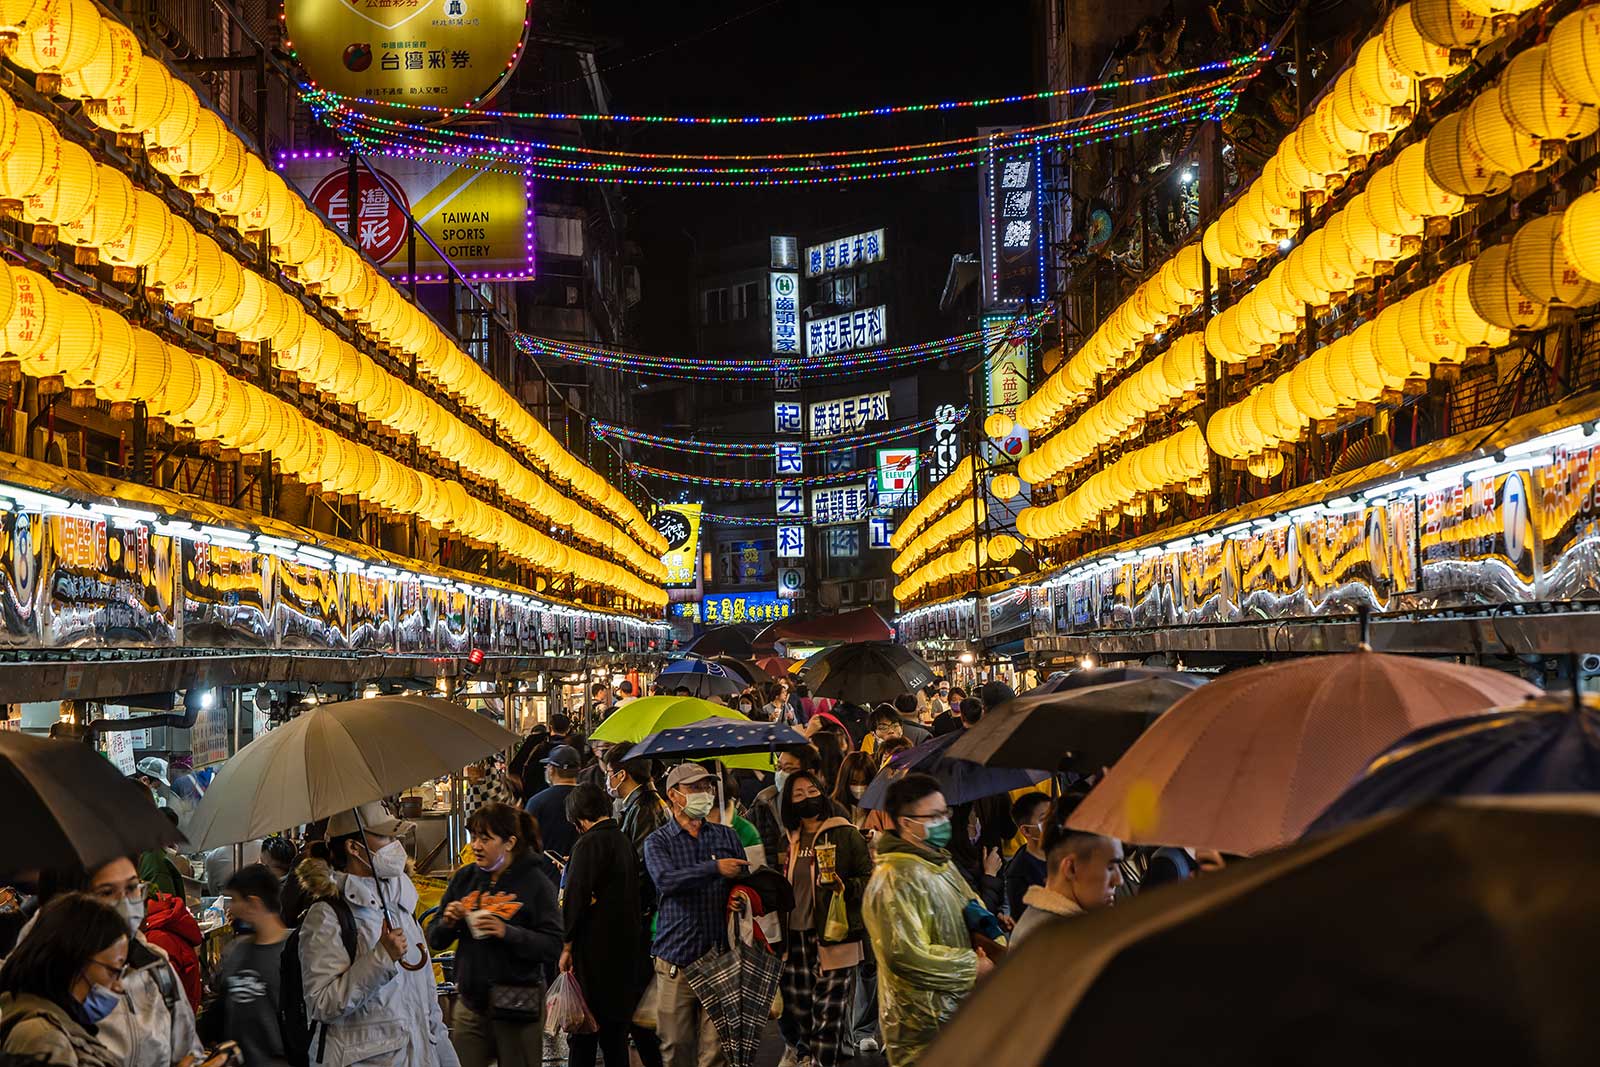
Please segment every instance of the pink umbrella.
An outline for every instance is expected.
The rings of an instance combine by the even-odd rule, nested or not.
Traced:
[[[1371,759],[1417,727],[1484,711],[1537,696],[1541,690],[1515,676],[1492,670],[1363,650],[1349,654],[1302,658],[1243,670],[1219,678],[1177,701],[1124,755],[1070,817],[1071,826],[1137,843],[1209,848],[1229,853],[1251,854],[1290,844],[1360,773]]]

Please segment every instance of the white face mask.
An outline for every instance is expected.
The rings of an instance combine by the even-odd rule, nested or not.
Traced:
[[[747,713],[753,710],[753,706],[751,702],[747,701],[741,701],[739,704],[739,710]]]
[[[683,805],[684,814],[690,819],[703,820],[710,813],[715,805],[715,796],[708,792],[686,794]]]
[[[849,788],[851,795],[858,800],[862,798],[869,787],[863,783],[859,785],[851,785]]]
[[[118,906],[129,927],[130,934],[136,934],[143,922],[146,912],[146,903],[141,899],[123,897]]]
[[[406,855],[403,844],[397,840],[393,840],[374,852],[369,852],[369,863],[376,877],[386,879],[402,877],[405,873]]]

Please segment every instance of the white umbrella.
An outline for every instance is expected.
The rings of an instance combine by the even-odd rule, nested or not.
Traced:
[[[221,767],[189,822],[186,835],[203,849],[250,840],[359,807],[436,777],[458,772],[466,765],[517,743],[517,737],[486,717],[460,705],[436,698],[398,696],[363,699],[321,706],[251,742]]]

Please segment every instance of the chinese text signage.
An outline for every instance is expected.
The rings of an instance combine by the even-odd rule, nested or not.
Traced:
[[[780,598],[775,591],[732,594],[705,597],[702,603],[702,620],[706,625],[751,622],[763,622],[778,621],[789,617],[792,613],[792,605],[788,600]]]
[[[702,503],[677,503],[663,505],[652,519],[652,524],[668,542],[668,548],[661,558],[666,569],[665,586],[692,586],[696,580]]]
[[[873,422],[889,419],[889,391],[880,392],[811,403],[809,432],[812,439],[822,439],[862,432]]]
[[[799,275],[789,272],[771,271],[769,275],[769,297],[771,321],[772,353],[782,355],[799,355],[801,350],[798,328]]]
[[[812,490],[811,497],[813,524],[818,525],[859,521],[871,506],[870,492],[865,484],[821,487]]]
[[[1005,148],[1004,131],[996,131],[986,163],[982,200],[984,295],[987,308],[1028,303],[1042,304],[1045,298],[1043,213],[1040,192],[1042,153],[1036,144]]]
[[[810,321],[805,324],[806,352],[807,356],[822,356],[882,345],[886,339],[886,306],[880,305],[875,307],[859,309]]]
[[[884,229],[872,231],[834,240],[808,247],[806,257],[806,277],[817,277],[834,271],[852,269],[856,267],[883,261],[885,257]]]

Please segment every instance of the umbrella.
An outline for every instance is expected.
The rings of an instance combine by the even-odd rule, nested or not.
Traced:
[[[1362,650],[1348,654],[1300,658],[1242,670],[1211,681],[1178,701],[1141,736],[1072,814],[1074,827],[1138,843],[1211,848],[1228,853],[1256,853],[1293,842],[1375,755],[1418,726],[1481,711],[1536,695],[1541,691],[1514,676],[1486,669]]]
[[[677,759],[718,758],[729,755],[770,753],[775,751],[805,749],[810,741],[792,726],[782,723],[712,718],[683,726],[666,728],[649,735],[630,751],[629,758]]]
[[[938,779],[947,802],[952,805],[965,803],[1034,785],[1050,777],[1045,771],[990,767],[969,760],[953,758],[948,751],[961,736],[958,732],[928,739],[910,749],[895,754],[873,779],[859,803],[866,810],[883,810],[888,787],[911,772],[927,773]]]
[[[833,647],[811,656],[802,675],[813,695],[838,699],[862,705],[894,700],[899,695],[925,687],[936,676],[928,664],[902,646],[886,641],[875,641]]]
[[[1189,684],[1196,685],[1205,681],[1205,677],[1184,672],[1153,668],[1120,666],[1082,669],[1053,674],[1041,684],[1020,695],[1033,696],[1122,682],[1149,679],[1167,679],[1181,683],[1185,680],[1192,680]]]
[[[756,685],[763,684],[771,680],[770,675],[753,661],[720,654],[707,660],[722,667],[738,680],[742,681],[745,685]]]
[[[995,767],[1025,767],[1060,759],[1069,761],[1068,769],[1087,776],[1115,763],[1166,709],[1201,683],[1194,676],[1176,675],[1169,677],[1154,677],[1016,698],[988,711],[976,725],[961,731],[949,755]]]
[[[737,674],[719,663],[695,657],[689,657],[669,664],[659,673],[658,680],[663,686],[673,689],[680,687],[688,688],[693,695],[703,698],[718,695],[733,695],[743,690],[749,684]]]
[[[1484,714],[1435,724],[1408,735],[1371,763],[1362,775],[1311,825],[1308,834],[1329,831],[1382,812],[1447,797],[1600,792],[1600,704],[1592,700],[1575,710],[1570,701],[1551,697]]]
[[[801,662],[775,655],[758,656],[753,663],[771,677],[775,679],[786,677]]]
[[[750,624],[737,624],[710,628],[684,645],[684,651],[705,657],[720,655],[729,655],[742,658],[748,658],[754,655],[753,641],[760,628]]]
[[[717,1033],[728,1067],[754,1067],[782,972],[782,963],[778,956],[763,945],[747,943],[737,936],[730,936],[730,947],[726,951],[707,954],[684,969],[684,977],[705,1009]]]
[[[461,767],[519,743],[517,737],[488,718],[455,703],[428,697],[390,696],[321,705],[248,744],[222,766],[189,823],[189,835],[202,849],[248,840],[351,810],[436,777],[461,771]]]
[[[607,717],[590,735],[590,741],[617,743],[641,741],[649,735],[668,728],[683,726],[710,718],[716,718],[748,721],[748,717],[733,709],[701,699],[689,697],[657,696],[640,699],[624,705]]]
[[[917,1067],[1117,1062],[1139,1067],[1187,1067],[1192,1063],[1324,1067],[1361,1062],[1421,1065],[1442,1056],[1556,1067],[1593,1063],[1600,1025],[1591,1000],[1600,977],[1600,924],[1594,921],[1592,888],[1600,878],[1600,804],[1588,797],[1447,804],[1390,814],[1194,880],[1143,893],[1114,907],[1039,927],[978,987]]]
[[[46,739],[0,730],[0,810],[4,810],[6,846],[0,864],[0,876],[31,869],[93,869],[113,859],[184,841],[183,835],[155,805],[146,788],[119,773],[112,763],[90,746],[81,742]]]

